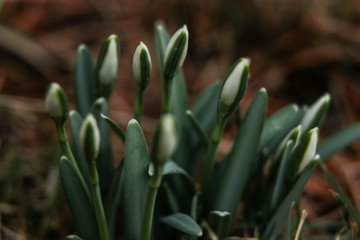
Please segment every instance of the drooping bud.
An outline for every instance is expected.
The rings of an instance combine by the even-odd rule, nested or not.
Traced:
[[[186,56],[188,48],[188,42],[189,34],[186,25],[185,25],[177,31],[171,38],[166,48],[164,56],[164,77],[165,81],[169,81],[174,77],[181,67],[182,66]]]
[[[228,116],[234,112],[238,106],[240,101],[244,95],[246,90],[249,76],[249,68],[250,60],[246,58],[241,58],[232,66],[226,75],[225,78],[220,95],[218,103],[218,111]]]
[[[96,67],[97,81],[98,86],[99,90],[99,96],[102,97],[108,98],[112,92],[114,88],[117,76],[118,70],[120,51],[120,45],[118,37],[115,35],[111,35],[103,44],[101,49],[99,55]]]
[[[302,124],[304,130],[307,131],[312,128],[317,127],[319,127],[325,117],[330,101],[330,96],[327,92],[318,99],[307,109],[303,118],[302,117],[301,126]]]
[[[160,119],[156,130],[154,135],[153,140],[151,155],[151,159],[156,167],[163,166],[166,162],[173,154],[176,148],[178,139],[177,140],[176,124],[174,116],[171,114],[164,114]]]
[[[83,122],[80,131],[80,140],[83,152],[85,157],[86,157],[87,161],[95,161],[99,153],[100,143],[100,135],[97,123],[95,117],[91,113],[86,116],[86,117]]]
[[[133,73],[137,86],[143,90],[145,89],[149,82],[152,68],[152,64],[150,54],[146,45],[142,42],[140,42],[137,47],[134,54],[133,59]]]
[[[52,118],[57,121],[61,121],[63,123],[65,122],[68,116],[68,114],[69,106],[67,97],[64,91],[61,86],[57,83],[51,83],[47,91],[45,101],[45,105],[46,109],[50,116]]]

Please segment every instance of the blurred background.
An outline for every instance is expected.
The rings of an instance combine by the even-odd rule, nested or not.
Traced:
[[[139,41],[143,41],[149,48],[153,61],[153,70],[151,82],[145,93],[145,114],[144,123],[145,131],[150,135],[154,120],[160,113],[161,94],[154,49],[153,32],[154,22],[163,21],[172,35],[183,23],[189,27],[189,51],[183,68],[186,79],[190,104],[198,94],[213,82],[221,78],[237,58],[246,56],[251,58],[251,78],[246,96],[241,104],[245,110],[255,93],[264,86],[269,94],[269,115],[287,103],[310,104],[326,91],[333,97],[327,118],[321,130],[321,139],[335,131],[360,120],[360,0],[331,0],[323,1],[301,0],[210,0],[206,1],[194,0],[173,1],[165,0],[146,1],[114,0],[99,1],[95,0],[0,0],[0,239],[63,239],[67,234],[74,233],[74,227],[60,190],[57,165],[60,153],[55,136],[55,127],[45,112],[43,100],[49,82],[57,81],[62,85],[70,100],[74,104],[73,77],[77,48],[82,42],[88,46],[95,60],[102,43],[110,34],[118,34],[121,44],[121,60],[116,90],[111,99],[112,118],[123,127],[131,120],[135,96],[135,84],[132,74],[132,56]],[[308,218],[314,224],[325,224],[345,218],[344,210],[329,190],[329,185],[319,172],[315,174],[307,187],[302,202],[302,207],[308,210]],[[349,197],[360,213],[360,143],[354,143],[351,147],[328,161],[328,166],[341,183]],[[220,150],[224,152],[230,148],[233,135],[227,132]],[[119,146],[116,150],[121,160],[123,149]],[[115,145],[122,144],[114,140]]]

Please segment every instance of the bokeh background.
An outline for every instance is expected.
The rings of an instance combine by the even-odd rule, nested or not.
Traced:
[[[59,185],[57,164],[60,155],[55,136],[55,128],[45,112],[43,100],[46,89],[51,81],[60,82],[73,104],[73,73],[77,49],[80,43],[86,43],[95,58],[102,42],[111,34],[118,34],[121,44],[121,60],[116,90],[111,99],[112,118],[124,127],[131,118],[135,95],[135,85],[132,75],[132,55],[139,41],[144,41],[153,57],[153,70],[151,83],[146,91],[144,129],[150,137],[155,118],[159,115],[161,98],[159,76],[157,70],[153,37],[154,22],[163,21],[171,34],[184,24],[188,26],[190,36],[188,54],[183,68],[191,103],[200,92],[213,82],[221,78],[236,59],[244,56],[251,57],[251,77],[247,93],[241,105],[245,110],[255,93],[264,86],[269,94],[269,114],[289,103],[310,104],[326,91],[333,97],[328,115],[321,131],[323,138],[335,131],[360,120],[360,0],[326,0],[321,1],[305,0],[186,0],[178,1],[166,0],[140,1],[120,0],[0,0],[0,206],[0,239],[63,239],[67,234],[74,233],[74,228]],[[326,239],[327,231],[331,232],[332,224],[346,219],[343,208],[329,190],[329,186],[320,173],[315,173],[307,187],[302,202],[302,207],[307,209],[311,224],[320,226],[326,230],[315,236]],[[349,148],[328,161],[328,166],[338,179],[360,213],[360,143],[354,143]],[[219,151],[225,152],[230,148],[233,136],[231,124]],[[119,160],[122,156],[123,150],[120,142],[114,141]]]

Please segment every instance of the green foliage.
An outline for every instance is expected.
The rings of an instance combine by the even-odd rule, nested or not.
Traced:
[[[53,110],[52,106],[67,106],[67,98],[63,92],[60,101],[55,93],[53,100],[47,100],[50,112],[56,123],[58,138],[63,154],[59,164],[61,181],[79,236],[71,235],[66,239],[119,239],[119,234],[127,239],[197,239],[201,236],[208,237],[212,235],[226,239],[233,225],[240,226],[235,233],[241,238],[246,233],[262,239],[277,239],[283,237],[290,239],[293,234],[292,204],[298,201],[307,183],[318,164],[345,147],[360,137],[359,123],[342,130],[324,141],[317,147],[318,129],[324,120],[331,96],[325,94],[309,107],[291,104],[267,117],[267,94],[265,89],[260,89],[240,122],[232,150],[219,160],[217,150],[228,119],[237,109],[246,89],[248,79],[249,59],[241,59],[234,64],[224,79],[211,85],[201,93],[192,105],[188,105],[185,80],[181,68],[187,49],[188,33],[185,25],[171,38],[162,24],[155,26],[156,52],[163,92],[162,112],[150,146],[146,142],[141,126],[143,103],[142,98],[149,79],[151,61],[149,52],[141,58],[141,52],[135,55],[135,76],[137,83],[137,102],[134,109],[135,119],[129,121],[126,133],[110,117],[108,101],[115,86],[120,50],[119,39],[112,34],[104,43],[94,67],[92,58],[84,44],[79,47],[75,73],[75,92],[78,110],[71,111],[69,118],[73,142],[72,150],[67,139],[64,122],[54,118],[58,116],[65,120],[62,107]],[[323,166],[324,173],[334,188],[335,194],[349,212],[353,225],[347,226],[346,234],[350,234],[350,229],[359,230],[359,219],[351,203],[346,197],[340,186]],[[99,141],[94,137],[81,139],[80,129],[89,113],[94,116],[93,128],[87,135],[99,131]],[[110,129],[125,143],[125,156],[112,156]],[[84,155],[81,143],[95,144],[99,144],[99,157],[95,158],[98,149],[87,149]],[[114,169],[113,159],[121,159],[120,164]],[[239,212],[240,203],[243,207]]]

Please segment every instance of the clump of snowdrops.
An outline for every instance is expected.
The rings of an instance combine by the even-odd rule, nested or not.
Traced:
[[[344,129],[318,145],[319,129],[330,103],[330,96],[326,93],[309,106],[287,105],[267,118],[267,91],[263,88],[259,90],[245,114],[241,116],[238,106],[245,93],[249,79],[250,58],[240,58],[229,69],[224,78],[205,89],[190,106],[187,102],[186,87],[181,68],[187,54],[189,34],[186,26],[181,27],[171,38],[162,24],[156,24],[155,29],[156,56],[161,74],[162,102],[162,113],[154,130],[150,147],[146,142],[141,125],[145,90],[150,80],[153,58],[144,42],[140,42],[135,50],[133,60],[133,74],[137,86],[134,110],[134,118],[129,121],[126,131],[118,126],[111,118],[108,102],[116,83],[120,52],[120,44],[117,36],[112,35],[104,42],[95,65],[86,45],[81,45],[78,49],[75,71],[75,87],[77,110],[69,110],[68,98],[58,83],[50,84],[45,100],[48,113],[55,123],[62,154],[59,165],[61,182],[77,229],[77,235],[69,235],[68,239],[104,240],[124,238],[137,240],[162,239],[224,239],[230,236],[251,237],[258,239],[299,239],[304,217],[300,212],[291,210],[300,207],[298,201],[305,186],[317,166],[321,167],[330,179],[334,180],[323,164],[326,159],[360,137],[360,125],[356,124]],[[238,131],[231,150],[223,159],[217,159],[217,150],[229,117],[237,114]],[[111,130],[125,143],[125,156],[113,156],[110,138]],[[340,190],[339,199],[350,204],[348,208],[352,220],[347,227],[347,232],[356,237],[360,218],[352,213],[351,205]],[[65,126],[66,121],[70,122],[72,141],[70,145]],[[120,164],[114,167],[114,159],[121,159]]]

